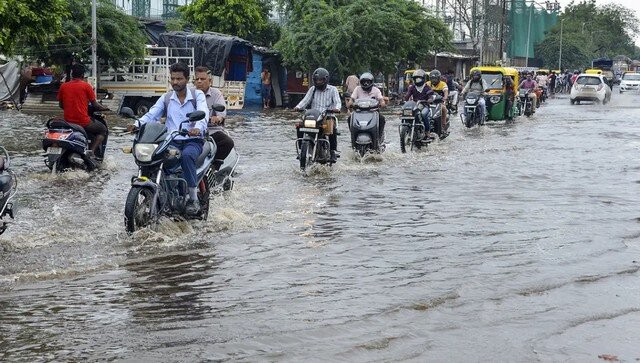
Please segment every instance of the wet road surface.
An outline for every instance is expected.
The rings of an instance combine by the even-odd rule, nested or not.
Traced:
[[[305,174],[298,171],[292,125],[296,114],[280,111],[262,113],[247,111],[233,117],[228,126],[241,156],[235,190],[212,201],[209,221],[187,222],[164,221],[157,231],[143,230],[130,237],[125,234],[122,214],[131,176],[137,172],[132,156],[118,151],[131,143],[131,136],[112,136],[104,168],[95,174],[76,172],[51,176],[40,158],[39,142],[44,118],[9,112],[0,113],[0,144],[10,150],[20,181],[17,220],[0,239],[0,361],[120,361],[143,362],[251,361],[423,361],[599,362],[598,354],[611,354],[628,363],[640,357],[640,163],[639,94],[615,94],[610,105],[570,105],[566,96],[549,101],[531,118],[465,130],[458,119],[453,119],[451,136],[422,152],[399,153],[397,114],[387,116],[387,150],[381,157],[359,160],[347,149],[348,131],[342,121],[339,145],[343,156],[333,168],[315,167]],[[123,126],[127,121],[113,119],[109,124]]]

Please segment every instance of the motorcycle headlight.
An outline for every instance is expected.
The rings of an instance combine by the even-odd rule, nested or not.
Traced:
[[[496,104],[500,102],[501,98],[500,96],[491,96],[493,97],[489,97],[491,98],[489,99],[492,104]]]
[[[404,116],[413,116],[413,111],[410,109],[403,109],[402,114]]]
[[[304,127],[307,128],[316,128],[317,126],[317,121],[312,119],[307,119],[309,120],[304,120]]]
[[[477,103],[478,99],[476,98],[467,98],[466,101],[467,104],[473,105]]]
[[[134,155],[137,160],[143,162],[147,162],[151,161],[154,151],[157,149],[158,145],[154,144],[137,144],[134,148]]]

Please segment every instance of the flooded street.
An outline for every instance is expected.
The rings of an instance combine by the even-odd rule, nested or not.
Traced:
[[[131,145],[132,136],[112,136],[104,169],[92,174],[76,172],[52,176],[41,159],[40,138],[45,118],[0,111],[0,144],[10,151],[19,180],[16,220],[0,238],[0,361],[95,361],[174,362],[230,361],[353,362],[373,361],[458,362],[472,361],[547,362],[598,362],[600,354],[611,354],[628,363],[640,358],[640,121],[640,94],[619,94],[615,88],[611,104],[570,106],[567,96],[549,101],[531,118],[466,130],[454,117],[450,137],[422,152],[400,153],[397,114],[387,116],[387,151],[380,157],[360,161],[349,151],[347,126],[341,117],[339,144],[342,156],[333,168],[315,167],[306,174],[300,172],[295,155],[293,123],[298,114],[281,110],[264,113],[247,111],[232,117],[228,127],[241,157],[234,190],[213,200],[208,221],[187,222],[164,221],[157,231],[143,230],[129,237],[124,230],[123,209],[131,178],[137,171],[132,155],[119,152],[122,147]],[[122,127],[124,120],[109,122]]]

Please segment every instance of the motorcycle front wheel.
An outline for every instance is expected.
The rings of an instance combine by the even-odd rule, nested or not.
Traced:
[[[203,179],[200,183],[200,187],[198,192],[198,196],[200,207],[200,218],[203,220],[207,220],[208,218],[210,202],[210,190],[208,186],[208,176],[205,175]],[[200,190],[202,189],[206,190],[203,192]]]
[[[400,129],[400,145],[401,151],[402,153],[406,153],[407,146],[411,147],[410,146],[412,142],[411,137],[411,131],[410,127],[406,126],[405,126]]]
[[[150,226],[153,221],[153,217],[151,213],[151,209],[153,201],[154,194],[152,190],[148,188],[133,186],[129,192],[125,205],[124,220],[127,233],[131,234],[137,230]]]
[[[361,144],[357,144],[356,146],[356,150],[358,154],[362,157],[365,155],[368,149],[368,145]]]
[[[309,141],[304,141],[301,143],[299,159],[300,163],[300,169],[304,171],[310,164],[311,159],[308,154],[310,144]]]

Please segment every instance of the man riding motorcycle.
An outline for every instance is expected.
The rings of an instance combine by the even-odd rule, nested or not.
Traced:
[[[184,63],[176,63],[170,66],[170,82],[173,90],[164,95],[160,97],[147,113],[137,120],[135,125],[130,125],[127,129],[132,130],[148,122],[158,122],[162,116],[167,115],[165,124],[169,132],[180,131],[182,121],[189,118],[185,115],[197,110],[206,113],[204,119],[183,127],[188,130],[188,136],[177,136],[171,144],[182,151],[180,160],[184,178],[186,180],[189,192],[189,201],[186,208],[188,214],[196,214],[201,210],[197,194],[197,178],[196,161],[203,150],[203,133],[206,132],[209,118],[209,110],[205,95],[201,90],[187,88],[190,70]],[[165,95],[170,96],[169,103],[165,106]]]
[[[428,104],[432,102],[435,93],[430,87],[426,85],[426,72],[421,69],[417,69],[412,75],[413,84],[409,86],[408,90],[404,97],[405,102],[412,98],[414,102],[423,101],[427,101]],[[430,122],[430,108],[425,106],[421,112],[422,119],[425,129],[425,138],[433,138],[437,137],[437,134],[431,133]]]
[[[537,97],[535,91],[537,88],[537,83],[533,79],[532,73],[528,73],[526,77],[527,78],[523,80],[519,86],[519,89],[524,89],[529,90],[528,96],[531,100],[532,104],[532,113],[536,113]]]
[[[361,75],[359,79],[359,85],[353,91],[350,98],[347,102],[347,107],[351,107],[353,101],[362,98],[372,98],[379,101],[379,107],[382,108],[386,106],[384,98],[380,89],[374,86],[374,78],[373,74],[366,72]],[[384,140],[385,117],[379,112],[379,125],[380,139]]]
[[[443,79],[441,72],[438,70],[434,70],[430,72],[429,79],[430,79],[427,84],[433,91],[443,97],[443,101],[441,105],[442,110],[440,123],[436,125],[435,130],[436,133],[439,134],[440,138],[444,138],[448,134],[445,130],[447,125],[447,115],[448,113],[446,105],[446,101],[449,96],[449,89],[447,83]]]
[[[453,105],[455,112],[457,112],[458,100],[458,93],[459,95],[458,89],[457,82],[455,82],[455,75],[453,70],[448,70],[446,77],[447,87],[449,91],[449,97],[451,97],[451,104]]]
[[[478,70],[474,70],[471,75],[470,80],[466,84],[462,92],[463,100],[468,92],[476,92],[482,94],[488,89],[487,83],[482,78],[482,73]],[[486,102],[484,97],[480,97],[478,101],[478,105],[480,106],[480,116],[483,121],[486,116],[487,112]]]
[[[66,82],[61,85],[57,95],[59,106],[64,112],[64,121],[82,126],[91,139],[90,150],[95,157],[98,148],[104,141],[108,132],[106,126],[102,123],[91,118],[88,111],[89,104],[97,111],[109,111],[109,109],[97,102],[95,94],[91,85],[84,80],[85,68],[82,64],[74,64],[71,71],[72,80]]]
[[[329,110],[334,113],[339,113],[342,106],[339,93],[336,87],[328,84],[329,80],[329,72],[324,68],[317,68],[312,74],[313,87],[310,87],[303,99],[293,109],[299,111],[306,108],[314,109],[322,112]],[[335,125],[333,133],[329,137],[331,162],[337,162],[337,125]],[[298,138],[302,138],[302,133],[298,132]]]

